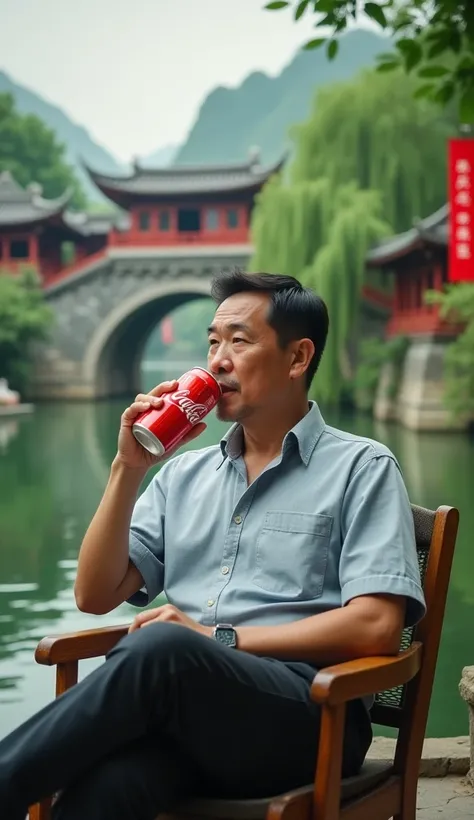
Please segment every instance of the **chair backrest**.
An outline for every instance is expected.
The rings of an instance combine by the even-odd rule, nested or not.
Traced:
[[[402,633],[401,649],[407,649],[415,639],[423,644],[422,667],[415,680],[408,685],[378,693],[371,711],[372,723],[399,728],[406,722],[407,724],[414,719],[413,712],[416,704],[416,718],[424,735],[437,658],[459,519],[458,509],[450,507],[440,507],[435,511],[418,506],[412,505],[418,560],[427,607],[427,613],[421,622],[414,628],[406,628]]]

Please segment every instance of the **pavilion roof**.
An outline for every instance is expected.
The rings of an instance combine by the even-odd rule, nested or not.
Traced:
[[[0,227],[12,227],[23,226],[46,222],[62,214],[71,197],[71,191],[67,191],[59,198],[52,200],[44,199],[41,194],[41,186],[36,183],[32,183],[26,189],[20,186],[9,171],[2,171],[0,175]]]
[[[74,212],[66,211],[63,216],[64,222],[69,228],[82,236],[90,236],[107,235],[112,227],[128,227],[129,219],[129,214],[102,213],[96,213]]]
[[[270,176],[282,169],[284,158],[270,166],[262,166],[257,153],[253,152],[247,161],[236,164],[214,165],[177,165],[161,168],[145,168],[135,160],[132,173],[124,176],[114,176],[102,174],[85,166],[91,178],[98,188],[110,199],[123,207],[138,201],[208,195],[221,195],[245,192],[254,192],[260,189]]]
[[[367,255],[367,262],[372,267],[383,266],[403,257],[420,248],[427,245],[448,246],[448,231],[449,205],[445,204],[433,214],[424,219],[417,220],[411,229],[382,241],[379,245],[371,249]]]

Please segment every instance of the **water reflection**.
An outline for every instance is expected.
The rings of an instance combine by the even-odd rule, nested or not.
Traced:
[[[135,610],[125,605],[103,618],[85,615],[76,611],[72,590],[76,567],[78,545],[102,495],[116,446],[116,438],[123,402],[116,401],[93,404],[38,405],[33,416],[12,420],[0,430],[0,737],[50,699],[53,691],[52,672],[34,664],[32,651],[43,635],[129,621]],[[429,734],[450,735],[467,733],[466,712],[456,690],[462,666],[473,662],[472,626],[474,611],[474,557],[470,536],[474,523],[472,492],[474,472],[474,442],[463,435],[418,435],[393,425],[374,424],[368,416],[349,416],[328,412],[327,422],[386,442],[400,460],[413,502],[436,508],[441,503],[457,505],[461,511],[461,527],[451,585],[429,728]],[[216,442],[227,428],[211,415],[206,433],[199,439],[199,447]],[[148,388],[159,379],[157,375],[147,371]]]
[[[5,453],[9,442],[18,434],[19,428],[19,421],[14,417],[13,419],[0,419],[0,454]]]

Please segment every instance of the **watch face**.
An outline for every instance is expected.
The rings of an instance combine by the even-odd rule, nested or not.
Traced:
[[[221,628],[217,627],[215,636],[218,641],[230,647],[236,646],[236,641],[234,629],[230,628]]]

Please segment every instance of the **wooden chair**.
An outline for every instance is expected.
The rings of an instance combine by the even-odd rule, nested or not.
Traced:
[[[400,654],[395,657],[376,657],[350,661],[321,670],[315,677],[310,695],[322,708],[319,754],[314,783],[287,793],[254,800],[193,800],[181,805],[167,820],[328,820],[415,820],[418,773],[438,652],[459,518],[458,509],[442,506],[436,512],[412,505],[419,561],[427,605],[427,615],[416,628],[404,630]],[[366,761],[359,775],[341,781],[341,768],[344,718],[347,701],[379,692],[371,712],[372,722],[399,729],[394,762]],[[37,647],[35,658],[38,663],[57,666],[56,695],[61,694],[77,682],[79,660],[105,655],[127,632],[127,626],[91,630],[43,639]],[[49,820],[50,801],[46,800],[30,808],[30,820]]]

